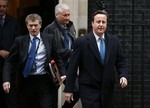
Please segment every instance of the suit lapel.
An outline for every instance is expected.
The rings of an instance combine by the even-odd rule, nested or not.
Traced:
[[[50,55],[49,52],[50,54],[50,49],[48,49],[52,47],[49,46],[49,41],[47,37],[48,36],[44,36],[41,32],[41,37],[46,50],[47,61],[48,60],[50,59],[48,55]]]
[[[24,57],[23,55],[24,59],[23,57],[23,62],[26,60],[28,53],[30,41],[30,39],[29,35],[25,35],[25,38],[23,38],[23,49],[24,49],[22,53],[23,53]]]
[[[102,63],[101,60],[100,56],[100,52],[99,52],[96,40],[94,35],[91,31],[90,33],[87,38],[88,38],[89,42],[89,45],[97,59]]]
[[[87,36],[89,37],[87,37],[89,41],[89,45],[92,50],[94,54],[101,63],[102,63],[100,55],[97,44],[96,45],[96,40],[93,33],[92,32]],[[112,47],[113,44],[112,39],[109,35],[105,34],[106,40],[106,44],[105,42],[106,46],[106,53],[104,65],[105,64],[108,62],[110,55],[110,54]]]
[[[112,39],[109,35],[105,34],[106,40],[106,45],[105,43],[106,47],[106,50],[105,63],[107,63],[109,59],[111,50],[112,50],[112,45],[113,47],[112,43],[113,45],[112,40]]]

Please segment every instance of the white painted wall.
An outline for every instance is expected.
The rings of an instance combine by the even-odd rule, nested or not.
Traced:
[[[87,32],[87,28],[88,24],[87,26],[88,20],[87,21],[88,15],[87,11],[88,7],[88,0],[59,0],[60,3],[66,3],[70,8],[71,13],[70,18],[71,16],[71,22],[72,20],[75,26],[76,32],[77,32],[76,34],[77,38],[79,36],[78,33],[79,29],[85,29]],[[64,95],[63,91],[64,87],[63,85],[59,88],[58,103],[58,108],[62,108],[61,107],[64,102]],[[74,108],[82,108],[80,99],[79,101],[75,106]]]
[[[69,5],[71,13],[71,14],[70,18],[71,16],[71,21],[73,21],[76,29],[77,35],[76,35],[78,38],[78,30],[81,29],[86,29],[87,31],[87,28],[88,24],[87,26],[88,21],[87,19],[88,15],[87,10],[88,12],[87,8],[88,10],[88,0],[59,0],[60,3],[67,3],[65,4]]]

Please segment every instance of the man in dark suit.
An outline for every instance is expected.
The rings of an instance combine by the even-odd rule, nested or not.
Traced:
[[[77,72],[76,72],[79,65],[79,88],[82,105],[83,108],[111,108],[112,106],[111,101],[112,103],[112,97],[116,70],[119,74],[121,87],[123,88],[127,86],[127,79],[128,69],[127,62],[123,54],[120,43],[116,36],[113,36],[107,33],[106,34],[107,22],[107,18],[108,16],[106,11],[102,10],[97,10],[92,16],[92,30],[87,36],[79,37],[76,42],[73,49],[73,53],[71,57],[70,62],[66,76],[67,76],[66,80],[65,97],[68,102],[71,102],[73,99],[73,94],[72,94],[74,86],[75,78]],[[103,57],[101,54],[103,51]]]
[[[76,36],[76,33],[73,22],[71,21],[70,20],[70,9],[68,5],[66,4],[60,3],[55,6],[55,19],[52,23],[45,27],[43,32],[51,34],[53,34],[55,37],[56,42],[58,50],[57,50],[61,57],[62,57],[65,67],[66,71],[68,68],[69,60],[71,56],[72,52],[72,50],[74,43],[76,39],[75,34]],[[74,92],[74,101],[73,101],[70,103],[69,103],[65,101],[62,107],[63,108],[73,108],[75,104],[76,104],[79,99],[78,83],[78,79],[77,77],[75,85],[76,84],[73,94]],[[57,98],[57,94],[59,93],[55,93],[56,95],[55,97]],[[68,45],[67,47],[66,42],[66,40]],[[57,105],[55,105],[56,107],[57,108]],[[66,35],[67,32],[67,37]]]
[[[0,0],[0,106],[3,108],[16,108],[16,92],[14,84],[14,79],[12,79],[13,83],[12,81],[12,86],[10,90],[10,93],[9,94],[5,94],[4,90],[3,92],[2,81],[2,75],[4,62],[7,57],[9,53],[10,48],[15,38],[15,37],[19,36],[19,25],[17,21],[11,16],[7,14],[8,6],[8,0]]]
[[[18,108],[39,108],[37,107],[44,108],[52,108],[52,101],[53,99],[52,92],[54,88],[54,84],[52,80],[52,76],[50,73],[49,67],[49,63],[53,58],[57,64],[60,71],[60,74],[63,76],[65,72],[65,68],[64,67],[61,59],[58,53],[57,52],[56,44],[55,43],[54,36],[52,35],[40,33],[40,29],[42,24],[42,20],[40,16],[37,14],[29,14],[26,18],[25,20],[27,28],[28,28],[29,34],[16,38],[10,50],[10,53],[8,57],[4,66],[3,83],[3,88],[6,93],[9,93],[9,90],[11,85],[11,81],[10,77],[12,73],[13,74],[15,69],[17,68],[18,69],[16,78],[18,85],[17,84],[17,89],[21,95],[20,96],[21,104]],[[27,64],[30,63],[30,65]]]

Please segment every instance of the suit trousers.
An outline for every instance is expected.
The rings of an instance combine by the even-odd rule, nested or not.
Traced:
[[[11,84],[11,86],[9,94],[7,94],[5,93],[6,106],[8,106],[5,108],[17,108],[17,98],[16,87],[13,81]]]
[[[0,89],[0,104],[1,108],[17,108],[17,101],[16,92],[16,88],[14,82],[15,84],[14,80],[12,80],[11,85],[10,91],[9,94],[6,94],[3,89],[2,78],[1,80],[2,76],[2,71],[0,71],[0,86],[1,84]]]
[[[98,87],[94,85],[88,84],[81,84],[79,85],[80,89],[80,94],[82,106],[82,108],[112,108],[112,90],[109,90],[105,91],[107,90],[103,91],[105,90],[102,91],[101,87]]]
[[[23,85],[21,95],[21,108],[53,108],[52,105],[53,95],[52,97],[53,92],[52,92],[54,88],[54,85],[50,79],[50,77],[46,74],[44,75],[31,75],[23,80]]]
[[[79,84],[80,90],[80,94],[82,105],[83,108],[104,108],[102,106],[101,93],[101,89],[96,87],[92,85],[86,84],[81,84],[80,86]]]
[[[5,95],[5,93],[3,89],[2,82],[2,72],[0,70],[0,86],[1,84],[0,89],[0,105],[2,108],[6,108]]]

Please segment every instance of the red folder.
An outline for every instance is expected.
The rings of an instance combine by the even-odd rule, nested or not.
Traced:
[[[59,86],[63,83],[63,79],[62,81],[61,76],[59,70],[55,61],[53,60],[51,60],[49,64],[50,71],[53,79],[53,83],[54,81],[55,86]]]

